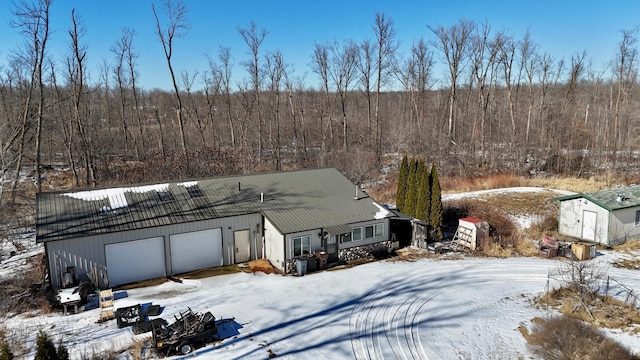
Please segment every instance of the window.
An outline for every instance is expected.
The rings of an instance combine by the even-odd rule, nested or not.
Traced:
[[[344,242],[348,242],[352,241],[352,234],[350,233],[346,233],[348,234],[341,235],[342,239],[343,244]]]
[[[635,224],[636,226],[640,225],[640,210],[637,210],[635,216]]]
[[[306,253],[310,253],[310,236],[308,235],[304,235],[306,236],[295,237],[292,239],[293,243],[293,255],[294,257],[299,256]]]
[[[384,227],[382,223],[378,224],[374,224],[375,230],[374,232],[376,237],[383,236],[384,232]]]
[[[352,229],[352,240],[355,241],[362,240],[362,229],[363,228],[360,227]]]
[[[379,223],[381,224],[375,224],[366,226],[365,229],[365,238],[368,239],[370,238],[383,236],[384,233],[383,228],[383,224]]]

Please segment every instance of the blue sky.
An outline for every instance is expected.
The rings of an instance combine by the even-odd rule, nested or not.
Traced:
[[[245,76],[240,67],[240,62],[248,57],[248,49],[238,33],[238,27],[246,28],[252,20],[268,32],[260,49],[262,54],[278,50],[282,52],[285,62],[293,65],[296,76],[304,78],[307,85],[317,86],[317,79],[308,66],[314,43],[333,41],[375,39],[372,26],[376,12],[384,13],[394,21],[401,52],[407,53],[412,42],[422,37],[428,40],[434,38],[428,26],[450,26],[464,18],[480,23],[488,22],[494,30],[506,29],[517,39],[521,39],[528,28],[541,51],[550,53],[555,59],[565,58],[568,62],[573,54],[585,51],[595,67],[602,67],[613,58],[623,29],[630,30],[640,25],[640,0],[620,0],[612,1],[592,0],[574,1],[552,0],[516,1],[499,0],[413,1],[346,0],[302,1],[257,1],[239,0],[227,1],[185,0],[185,4],[189,9],[188,18],[191,28],[185,37],[175,40],[174,68],[179,73],[186,71],[203,73],[207,68],[206,52],[216,56],[220,46],[229,47],[235,62],[237,78]],[[75,8],[85,24],[86,33],[82,41],[87,47],[91,81],[96,82],[99,76],[97,66],[104,59],[113,63],[114,56],[110,49],[119,38],[123,27],[133,28],[138,33],[133,42],[139,53],[138,66],[142,86],[146,89],[156,88],[169,89],[171,85],[169,74],[161,46],[154,32],[154,21],[150,1],[128,0],[54,0],[52,6],[50,55],[59,61],[67,54],[71,9]],[[11,0],[0,0],[0,67],[22,40],[16,29],[9,26],[12,15]]]

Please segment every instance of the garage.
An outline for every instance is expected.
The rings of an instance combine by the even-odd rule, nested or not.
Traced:
[[[142,280],[166,276],[165,260],[164,241],[163,237],[151,238],[114,244],[105,245],[105,252],[108,276],[108,283],[110,287]]]
[[[172,274],[179,274],[199,269],[223,265],[222,250],[222,236],[220,228],[206,230],[172,235],[170,239],[171,254]]]

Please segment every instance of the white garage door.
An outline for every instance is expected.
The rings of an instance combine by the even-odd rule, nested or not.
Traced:
[[[221,228],[207,230],[180,234],[170,236],[172,274],[178,274],[204,268],[219,266],[223,265],[222,250],[222,241]]]
[[[108,281],[110,287],[142,280],[166,276],[165,259],[164,242],[163,237],[145,239],[114,244],[109,244],[105,246],[105,251],[107,267]]]

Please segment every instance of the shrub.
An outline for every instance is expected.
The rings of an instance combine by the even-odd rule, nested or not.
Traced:
[[[14,356],[12,352],[9,347],[8,343],[3,341],[1,345],[0,346],[0,360],[13,360]]]
[[[544,359],[560,359],[564,360],[593,359],[614,360],[639,359],[626,348],[605,336],[596,328],[579,320],[564,316],[558,316],[538,324],[534,324],[530,337],[530,346],[533,353]]]
[[[34,360],[58,360],[58,355],[55,346],[53,342],[46,333],[41,331],[38,336],[36,342],[36,352]]]

